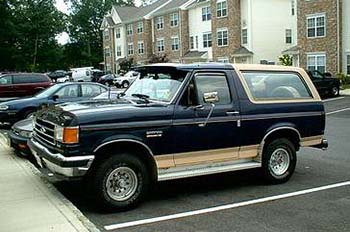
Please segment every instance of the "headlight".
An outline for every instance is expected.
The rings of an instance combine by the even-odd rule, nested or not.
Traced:
[[[32,136],[32,132],[30,131],[20,131],[19,134],[24,137],[29,138]]]
[[[60,142],[68,144],[74,144],[79,142],[79,128],[77,127],[63,127],[55,125],[55,139]]]
[[[9,106],[5,105],[0,105],[0,111],[4,111],[8,110]]]

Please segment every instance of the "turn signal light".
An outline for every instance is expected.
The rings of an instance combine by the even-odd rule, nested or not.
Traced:
[[[67,144],[71,144],[78,143],[79,141],[79,128],[77,127],[65,127],[64,129],[63,136],[63,140],[62,142]]]

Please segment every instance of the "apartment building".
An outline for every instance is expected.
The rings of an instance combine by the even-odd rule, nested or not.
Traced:
[[[317,70],[321,72],[329,72],[333,74],[340,73],[350,74],[350,22],[347,16],[350,11],[350,0],[296,0],[297,7],[298,21],[297,27],[298,31],[297,40],[297,45],[285,51],[284,53],[292,55],[296,65],[308,70]]]
[[[105,30],[108,22],[108,16],[112,18],[114,25],[108,24],[109,29],[116,36],[114,48],[106,42],[106,46],[112,47],[111,59],[105,58],[106,67],[118,67],[118,61],[126,57],[134,58],[135,62],[139,64],[147,63],[147,61],[152,54],[164,54],[173,62],[182,62],[186,63],[202,61],[207,61],[241,63],[277,63],[282,51],[287,49],[296,42],[296,26],[297,20],[294,7],[291,0],[175,0],[160,0],[146,7],[113,7],[111,13],[105,17],[101,30]],[[107,64],[108,61],[115,61],[115,64]]]

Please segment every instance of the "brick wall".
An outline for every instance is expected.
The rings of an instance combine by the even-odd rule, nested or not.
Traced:
[[[311,0],[313,1],[298,0],[298,44],[300,48],[300,66],[303,68],[307,68],[307,53],[318,52],[325,52],[327,61],[326,66],[327,71],[333,73],[331,74],[336,74],[341,64],[339,63],[338,58],[341,54],[338,54],[338,33],[337,31],[338,25],[341,32],[341,23],[338,22],[337,15],[337,0]],[[307,15],[318,14],[319,13],[325,13],[326,17],[326,36],[321,38],[307,38]]]
[[[233,62],[232,53],[235,49],[239,47],[241,43],[241,21],[240,0],[227,0],[227,17],[217,18],[216,15],[217,8],[216,5],[217,0],[211,0],[212,24],[212,40],[213,58],[216,62],[218,57],[225,57],[229,58],[230,62]],[[228,28],[228,46],[222,47],[217,47],[217,28]]]

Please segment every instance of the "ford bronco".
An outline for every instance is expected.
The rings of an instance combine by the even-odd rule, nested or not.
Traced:
[[[299,68],[261,65],[209,64],[158,64],[148,65],[137,68],[140,76],[127,90],[116,99],[110,101],[87,105],[76,103],[52,107],[38,112],[34,120],[34,135],[28,144],[39,165],[62,177],[75,178],[84,177],[91,181],[95,196],[99,204],[116,209],[123,209],[134,206],[142,200],[154,182],[247,169],[257,169],[265,179],[272,183],[282,183],[287,181],[295,170],[297,158],[296,153],[302,145],[323,149],[327,148],[328,144],[324,138],[325,120],[324,106],[313,84],[305,71]]]

